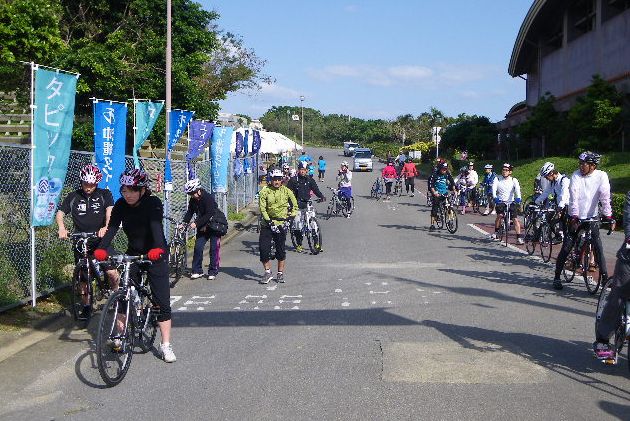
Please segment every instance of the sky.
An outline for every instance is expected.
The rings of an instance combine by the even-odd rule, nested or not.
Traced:
[[[304,106],[316,109],[325,114],[335,113],[366,119],[392,119],[405,114],[418,115],[434,107],[451,117],[461,113],[483,115],[495,122],[502,120],[512,106],[525,98],[525,80],[508,76],[507,70],[517,34],[533,0],[336,0],[289,1],[285,0],[226,0],[220,1],[198,0],[206,10],[215,10],[220,16],[217,22],[219,29],[240,35],[246,47],[251,48],[266,62],[263,72],[275,79],[275,83],[263,86],[261,90],[229,93],[227,99],[220,102],[222,112],[244,114],[257,119],[273,106],[299,106],[301,94],[305,97]]]

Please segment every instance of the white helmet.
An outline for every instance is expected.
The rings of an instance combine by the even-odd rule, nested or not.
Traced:
[[[493,165],[491,164],[486,164],[484,167],[484,169],[493,169]]]
[[[273,178],[277,177],[282,178],[284,175],[282,171],[283,170],[278,169],[274,169],[270,174],[271,178]]]
[[[341,166],[349,167],[349,165],[347,161],[343,161],[341,164]]]
[[[184,190],[186,194],[189,194],[195,192],[201,188],[200,181],[198,178],[194,178],[189,180],[185,183]]]
[[[540,171],[540,175],[544,177],[546,177],[551,171],[555,169],[555,168],[554,164],[550,162],[546,162],[541,168]]]

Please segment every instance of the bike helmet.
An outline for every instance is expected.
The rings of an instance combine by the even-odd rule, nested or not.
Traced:
[[[120,175],[120,182],[121,186],[138,187],[149,187],[150,180],[148,176],[144,170],[140,169],[127,169]]]
[[[468,164],[469,168],[471,166],[474,166],[474,162],[470,161]]]
[[[270,174],[271,178],[282,178],[284,175],[280,169],[274,169]]]
[[[550,162],[546,162],[541,168],[540,170],[540,174],[542,177],[546,177],[551,171],[555,169],[555,168],[554,164]]]
[[[198,178],[194,178],[189,180],[185,183],[184,190],[186,194],[194,193],[195,192],[201,188],[200,180]]]
[[[511,171],[512,171],[514,167],[510,164],[508,163],[504,163],[502,167],[503,168],[507,169]]]
[[[580,154],[578,158],[579,160],[587,163],[592,164],[598,165],[600,163],[601,155],[594,152],[589,151],[585,151]]]
[[[349,167],[349,165],[347,161],[343,161],[341,164],[342,168],[343,166],[348,167]]]
[[[282,168],[284,169],[282,170],[287,170],[291,167],[290,166],[288,163],[284,163],[286,164],[283,164]]]
[[[448,163],[444,162],[443,162],[438,165],[438,169],[447,169],[448,171]]]
[[[309,162],[304,161],[300,161],[299,165],[299,169],[308,169],[309,164],[307,163]]]
[[[80,171],[80,176],[79,174],[80,181],[91,184],[98,184],[102,178],[102,174],[98,167],[89,163],[88,165],[84,166]]]
[[[484,167],[484,169],[488,169],[492,170],[493,169],[493,165],[491,164],[486,164]]]

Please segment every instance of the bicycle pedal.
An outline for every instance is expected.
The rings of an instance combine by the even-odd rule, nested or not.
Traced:
[[[616,365],[617,363],[617,358],[610,358],[608,359],[603,359],[602,362],[606,365]]]

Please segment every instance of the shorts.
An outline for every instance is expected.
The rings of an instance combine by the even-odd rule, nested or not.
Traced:
[[[504,215],[506,211],[507,207],[507,204],[503,202],[496,204],[495,210],[498,215]],[[516,219],[518,214],[517,210],[518,208],[517,203],[513,202],[509,204],[509,210],[512,217],[512,219]]]

